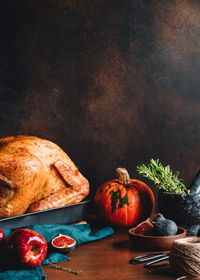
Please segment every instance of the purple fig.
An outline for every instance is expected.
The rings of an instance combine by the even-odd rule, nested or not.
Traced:
[[[152,223],[154,227],[153,231],[154,235],[161,236],[169,236],[176,235],[178,228],[175,222],[171,220],[167,219],[162,219],[156,222],[154,221],[152,221]]]

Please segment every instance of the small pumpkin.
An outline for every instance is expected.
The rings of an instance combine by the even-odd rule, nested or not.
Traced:
[[[115,226],[134,226],[147,219],[152,213],[154,209],[155,204],[155,200],[154,195],[151,189],[143,182],[136,179],[131,179],[126,169],[124,168],[117,168],[118,179],[114,179],[107,182],[100,186],[97,190],[95,196],[95,200],[97,215],[99,218],[108,224]]]

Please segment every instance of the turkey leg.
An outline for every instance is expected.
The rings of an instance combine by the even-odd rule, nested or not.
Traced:
[[[27,211],[28,212],[32,212],[39,211],[47,209],[66,205],[74,203],[77,203],[83,200],[89,193],[89,185],[88,181],[78,170],[78,169],[74,171],[66,164],[64,164],[61,160],[57,160],[53,165],[61,177],[65,182],[67,184],[66,188],[65,188],[54,193],[45,198],[38,201],[30,205]]]

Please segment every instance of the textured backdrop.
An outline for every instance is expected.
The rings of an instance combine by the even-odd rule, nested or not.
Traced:
[[[102,182],[115,177],[115,168],[120,166],[128,169],[132,177],[137,175],[135,170],[136,164],[146,163],[152,158],[158,158],[165,164],[169,163],[174,170],[179,170],[188,184],[199,168],[200,162],[200,19],[200,0],[182,0],[178,1],[106,0],[25,0],[15,1],[5,0],[1,2],[0,17],[0,33],[1,37],[0,52],[0,137],[17,134],[35,135],[55,142],[63,148],[78,166],[80,170],[91,182],[91,196]]]

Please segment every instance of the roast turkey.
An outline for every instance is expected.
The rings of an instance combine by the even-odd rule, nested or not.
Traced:
[[[0,139],[0,218],[4,218],[23,214],[26,212],[33,212],[79,202],[83,200],[89,193],[89,184],[87,179],[81,174],[76,166],[68,156],[59,146],[52,142],[47,140],[32,136],[26,136],[20,135]]]

